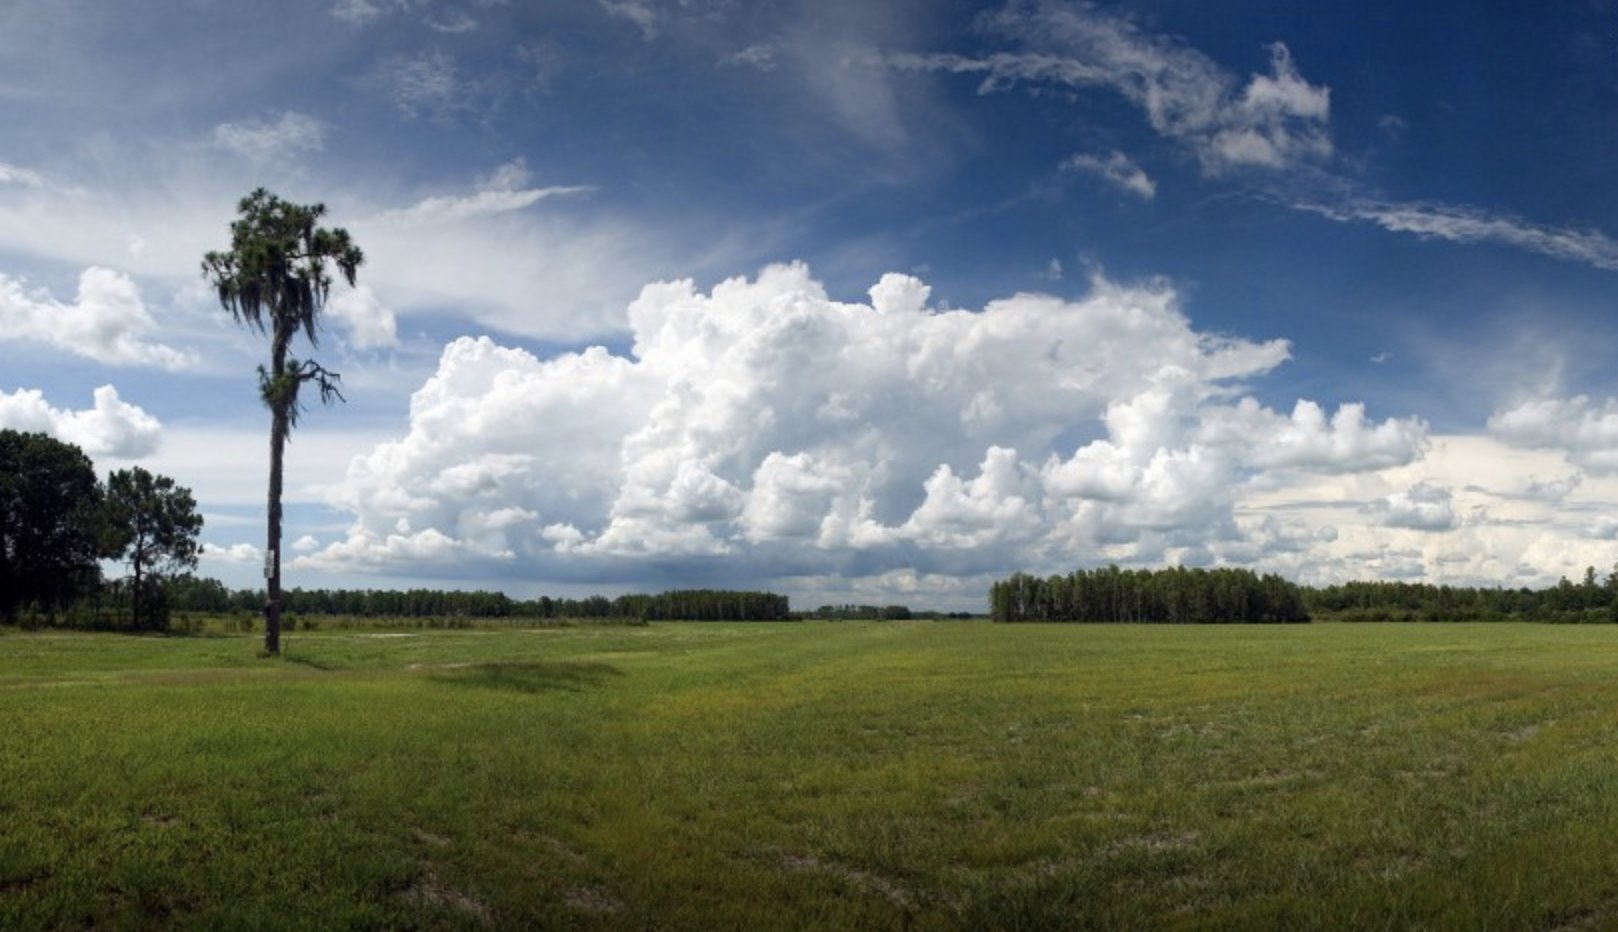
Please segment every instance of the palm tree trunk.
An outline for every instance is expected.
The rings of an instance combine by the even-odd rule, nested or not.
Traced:
[[[282,533],[282,512],[281,508],[284,450],[287,427],[287,414],[281,406],[276,406],[272,413],[268,502],[268,524],[266,561],[267,571],[267,596],[265,606],[265,652],[272,657],[280,655],[281,599],[280,545]]]

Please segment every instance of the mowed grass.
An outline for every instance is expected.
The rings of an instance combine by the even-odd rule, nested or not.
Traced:
[[[1271,627],[992,626],[984,623],[661,624],[638,628],[293,633],[285,660],[256,660],[253,637],[146,638],[72,634],[0,633],[0,927],[756,929],[793,928],[1348,928],[1565,929],[1618,927],[1618,628],[1511,625],[1326,625]]]

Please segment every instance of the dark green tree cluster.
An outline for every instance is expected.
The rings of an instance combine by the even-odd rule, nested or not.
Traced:
[[[78,448],[41,434],[4,430],[0,432],[0,622],[15,623],[23,608],[49,612],[59,611],[100,583],[99,561],[107,553],[101,530],[102,492],[90,460]]]
[[[642,620],[716,621],[720,620],[769,621],[790,618],[787,597],[773,593],[720,590],[678,590],[655,595],[590,596],[580,599],[544,597],[517,601],[500,592],[416,589],[406,590],[344,590],[296,588],[282,591],[283,609],[297,615],[384,618],[472,618],[555,619],[630,618]],[[254,611],[265,602],[263,590],[229,590],[216,580],[186,576],[171,585],[171,600],[175,610],[214,613]]]
[[[1552,586],[1537,590],[1526,588],[1470,587],[1403,582],[1352,582],[1305,590],[1306,600],[1312,614],[1323,619],[1346,621],[1478,621],[1511,620],[1559,622],[1618,622],[1618,566],[1602,580],[1590,566],[1577,584],[1564,577]]]
[[[717,590],[673,590],[653,596],[641,595],[622,596],[615,600],[624,617],[633,617],[645,620],[725,621],[766,621],[787,620],[791,617],[787,597],[769,592]]]
[[[826,620],[879,620],[883,621],[910,620],[918,616],[908,607],[903,605],[878,606],[861,604],[844,604],[842,605],[824,605],[817,608],[810,617]]]
[[[32,621],[53,621],[69,609],[88,600],[94,626],[113,626],[101,620],[101,598],[110,594],[115,605],[128,602],[131,626],[140,629],[161,629],[167,621],[162,581],[174,573],[196,565],[202,521],[189,490],[139,467],[112,473],[104,486],[98,481],[91,461],[79,448],[42,434],[0,429],[0,622],[15,623],[25,611]],[[102,589],[102,560],[125,561],[131,568],[131,580]]]
[[[1043,621],[1117,623],[1249,623],[1304,622],[1310,620],[1300,587],[1274,574],[1260,576],[1249,570],[1229,568],[1208,569],[1179,567],[1159,570],[1127,570],[1111,566],[1043,578],[1021,573],[993,584],[990,593],[991,620],[1002,622]]]
[[[406,590],[357,590],[292,588],[281,593],[283,611],[305,615],[342,615],[358,617],[465,617],[495,618],[511,616],[518,603],[500,592],[416,589]],[[264,590],[229,590],[216,580],[192,578],[174,587],[174,607],[185,611],[218,613],[260,610],[266,600]]]
[[[114,472],[108,478],[104,503],[109,553],[126,561],[132,570],[128,590],[136,627],[159,629],[167,624],[168,611],[163,580],[196,565],[200,548],[197,539],[204,524],[190,490],[179,486],[171,478],[153,474],[139,466]]]

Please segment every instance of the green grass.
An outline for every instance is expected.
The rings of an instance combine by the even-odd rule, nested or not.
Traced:
[[[256,660],[254,636],[171,638],[0,632],[0,928],[827,928],[1381,928],[1534,929],[1618,927],[1618,628],[1511,625],[1208,627],[994,626],[978,623],[799,624],[292,633],[285,660]]]

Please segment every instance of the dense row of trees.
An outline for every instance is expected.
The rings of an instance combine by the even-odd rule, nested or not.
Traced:
[[[915,616],[909,607],[902,605],[879,606],[860,604],[845,604],[841,605],[822,605],[808,616],[824,620],[910,620]]]
[[[95,603],[127,599],[133,628],[162,628],[167,622],[162,583],[165,576],[196,566],[202,520],[190,491],[140,467],[112,472],[104,486],[97,478],[92,463],[80,448],[39,433],[27,433],[0,429],[0,622],[15,622],[22,612],[52,616],[88,599]],[[112,587],[103,586],[101,562],[123,561],[132,570],[128,581]]]
[[[765,621],[788,620],[791,616],[787,596],[767,592],[712,590],[676,590],[653,596],[639,595],[622,596],[616,601],[624,610],[624,616],[652,620],[725,621]]]
[[[991,619],[999,622],[1054,621],[1138,623],[1304,622],[1310,618],[1299,586],[1271,573],[1261,576],[1243,568],[1131,570],[1110,566],[1042,578],[1020,572],[991,586],[990,596]]]
[[[1464,587],[1403,582],[1353,582],[1305,590],[1306,603],[1314,617],[1348,621],[1449,621],[1524,620],[1582,622],[1618,622],[1618,568],[1599,581],[1594,567],[1587,568],[1579,584],[1563,578],[1553,586],[1542,589]]]
[[[1470,621],[1519,620],[1561,622],[1618,622],[1618,567],[1601,579],[1591,566],[1577,584],[1565,578],[1544,589],[1455,586],[1405,582],[1351,582],[1321,587],[1300,587],[1273,575],[1260,576],[1243,569],[1202,569],[1124,570],[1111,566],[1044,578],[1019,573],[990,587],[991,617],[997,621],[1196,622],[1339,620],[1343,621]]]
[[[281,592],[283,610],[297,615],[396,618],[631,618],[645,620],[782,620],[791,617],[787,597],[773,593],[723,590],[677,590],[654,595],[632,594],[610,598],[598,595],[580,599],[544,597],[517,601],[500,592],[416,589],[406,590],[353,590],[292,588]],[[176,610],[204,613],[257,612],[265,602],[264,590],[230,590],[217,580],[188,576],[175,580],[169,588],[170,602]]]

